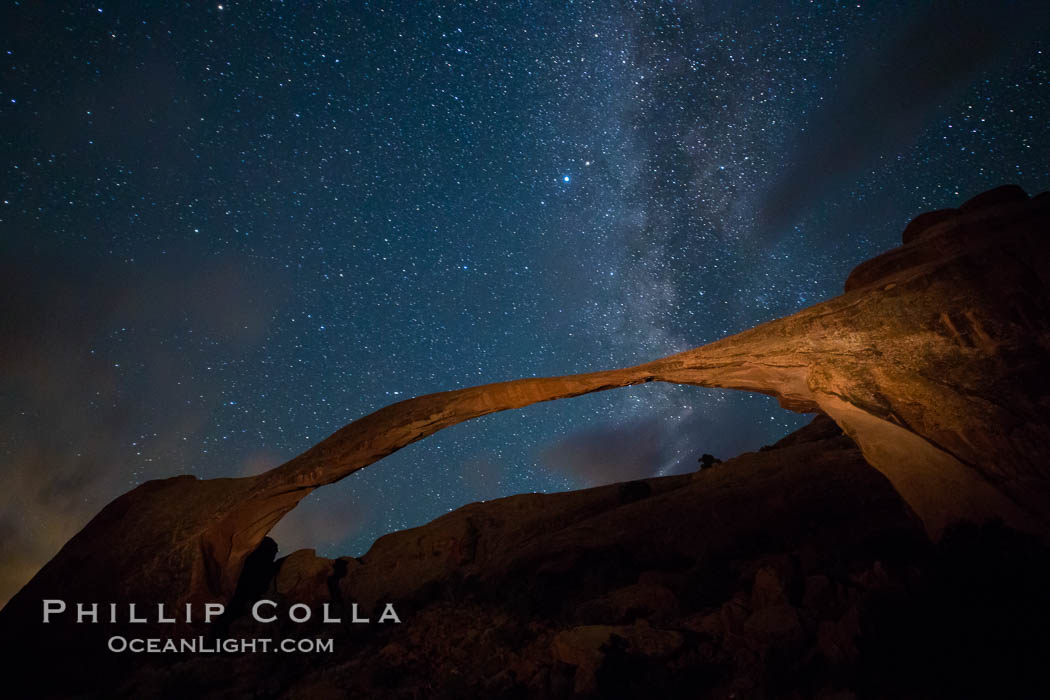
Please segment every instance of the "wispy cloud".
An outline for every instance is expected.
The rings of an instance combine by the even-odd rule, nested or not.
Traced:
[[[5,326],[0,338],[0,360],[5,369],[0,385],[0,451],[5,489],[0,490],[0,601],[5,602],[79,529],[111,499],[149,478],[169,476],[189,470],[189,448],[209,425],[218,402],[216,387],[209,385],[195,352],[198,340],[237,355],[257,343],[266,330],[272,304],[262,280],[251,276],[242,261],[173,250],[154,260],[131,263],[89,262],[67,255],[18,254],[0,264],[0,298],[5,309]]]
[[[1039,1],[1001,3],[967,0],[960,2],[938,2],[930,4],[911,17],[889,42],[854,51],[847,65],[841,69],[837,89],[832,91],[798,137],[788,156],[787,165],[771,185],[759,205],[760,226],[765,235],[778,235],[820,200],[835,181],[845,181],[862,168],[871,167],[879,156],[892,154],[908,146],[936,110],[950,102],[980,74],[1022,49],[1050,28],[1050,4]]]

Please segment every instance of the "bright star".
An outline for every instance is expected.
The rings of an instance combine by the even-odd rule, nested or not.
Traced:
[[[563,181],[567,183],[570,182],[570,177],[569,175],[565,175],[563,178]]]

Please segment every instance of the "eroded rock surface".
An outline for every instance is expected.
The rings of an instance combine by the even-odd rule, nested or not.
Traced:
[[[1050,195],[1028,198],[1016,188],[991,192],[913,226],[905,244],[859,266],[850,276],[845,294],[792,315],[684,353],[630,368],[564,377],[519,380],[422,396],[389,406],[350,424],[290,462],[256,477],[206,480],[181,477],[147,483],[109,503],[0,613],[4,633],[36,623],[42,598],[105,602],[166,600],[172,605],[231,599],[245,562],[275,523],[312,490],[331,483],[445,427],[493,412],[652,380],[754,391],[776,396],[787,409],[827,414],[855,440],[866,462],[883,473],[935,539],[952,520],[1001,518],[1015,527],[1044,534],[1050,531],[1050,377],[1046,359],[1050,344],[1050,281],[1047,276]],[[510,546],[518,562],[529,562],[530,552],[550,563],[559,548],[577,552],[584,542],[633,543],[639,524],[624,518],[582,531],[553,527],[554,539],[516,543],[516,528],[531,532],[549,515],[536,511],[526,526],[517,520],[503,529],[484,521],[473,534],[450,522],[446,538],[431,545],[449,566],[466,567],[478,561],[478,572],[499,570]],[[396,593],[379,573],[383,559],[376,553],[370,578],[348,563],[339,585],[355,587],[362,599]],[[659,523],[663,513],[650,509],[660,494],[626,505]],[[737,534],[738,521],[702,523],[716,540],[721,527]],[[376,546],[411,549],[396,538]],[[678,535],[668,526],[661,536],[673,541]],[[498,546],[488,546],[486,537],[503,537]],[[408,552],[398,551],[398,561],[413,561]]]
[[[131,660],[136,665],[112,676],[104,698],[176,697],[339,698],[670,698],[1045,697],[1046,625],[1050,619],[1046,548],[1000,526],[950,532],[941,544],[931,547],[918,521],[883,476],[868,467],[855,444],[823,416],[768,450],[739,456],[716,469],[686,475],[643,480],[649,495],[625,500],[619,484],[562,494],[516,496],[465,506],[419,528],[388,534],[359,559],[328,559],[303,549],[273,564],[270,588],[258,594],[281,608],[307,601],[316,613],[309,624],[257,624],[244,612],[229,624],[228,635],[244,638],[325,638],[334,641],[332,653],[196,655]],[[350,624],[351,605],[373,620],[382,600],[396,605],[402,622],[396,625]],[[325,603],[345,624],[318,623]]]
[[[663,666],[688,668],[706,640],[739,639],[717,655],[719,684],[753,672],[764,650],[791,641],[816,643],[817,624],[803,628],[798,607],[801,576],[832,570],[845,587],[850,570],[863,571],[879,553],[925,546],[921,525],[885,479],[866,464],[855,444],[821,417],[788,446],[739,456],[712,470],[633,482],[648,485],[647,496],[624,500],[622,484],[556,494],[527,494],[467,505],[423,526],[383,536],[359,559],[327,559],[303,549],[275,563],[273,581],[261,597],[276,601],[280,609],[305,600],[316,610],[327,602],[340,618],[349,621],[351,604],[373,621],[385,602],[393,602],[403,622],[399,625],[258,625],[243,614],[228,630],[239,637],[332,637],[336,654],[258,659],[246,654],[217,659],[190,656],[184,664],[161,663],[154,671],[135,670],[117,696],[139,697],[188,689],[220,696],[258,692],[259,678],[280,678],[282,686],[263,696],[400,697],[608,697],[617,673],[643,670],[622,689],[637,697],[648,673]],[[740,591],[740,619],[708,639],[692,629]],[[781,591],[773,596],[765,582],[773,570]],[[737,667],[737,655],[746,653],[748,662]]]

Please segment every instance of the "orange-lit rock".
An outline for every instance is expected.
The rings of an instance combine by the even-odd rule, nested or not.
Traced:
[[[936,539],[952,520],[999,517],[1020,528],[1045,534],[1050,528],[1050,373],[1046,370],[1050,342],[1049,255],[1050,195],[1027,199],[1010,189],[938,215],[909,236],[909,242],[859,266],[850,276],[845,294],[800,312],[696,349],[634,367],[563,377],[518,380],[422,396],[394,404],[355,421],[296,458],[264,474],[247,478],[200,480],[186,476],[146,483],[110,503],[49,562],[0,614],[4,628],[36,617],[42,597],[90,601],[156,601],[159,592],[170,605],[230,599],[244,562],[275,523],[311,491],[331,483],[441,429],[489,413],[651,381],[659,381],[747,390],[776,396],[789,410],[826,413],[855,440],[867,462],[885,475]],[[478,543],[456,523],[449,523],[442,560],[456,567],[479,556]],[[369,584],[361,578],[360,593],[367,599]],[[533,528],[545,514],[529,513]]]

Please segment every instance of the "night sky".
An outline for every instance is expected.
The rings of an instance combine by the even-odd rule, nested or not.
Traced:
[[[1050,24],[1045,4],[869,2],[282,3],[260,2],[6,3],[0,22],[0,113],[3,178],[0,211],[3,376],[0,394],[0,600],[5,600],[107,501],[146,480],[187,472],[208,478],[258,473],[295,455],[357,417],[412,395],[520,377],[564,374],[630,365],[706,343],[835,296],[854,265],[896,244],[908,219],[1011,181],[1034,193],[1050,189]],[[381,533],[421,524],[469,501],[692,470],[703,451],[723,458],[767,444],[807,421],[764,397],[650,384],[486,417],[437,433],[307,499],[274,533],[284,553],[309,546],[326,555],[361,555]]]

